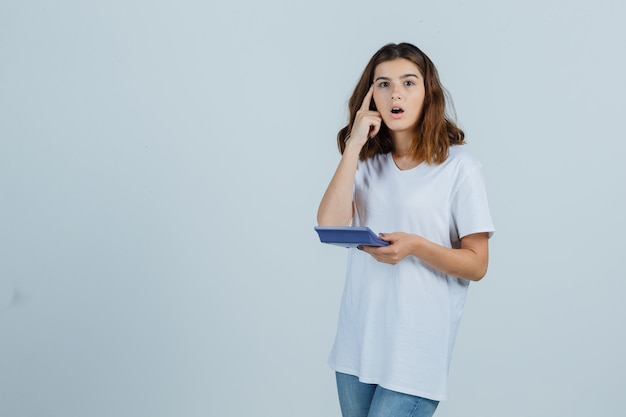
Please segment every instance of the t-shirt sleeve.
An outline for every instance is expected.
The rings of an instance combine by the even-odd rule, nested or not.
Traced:
[[[484,177],[480,166],[471,168],[459,181],[452,197],[451,207],[452,215],[457,231],[459,238],[476,233],[488,232],[490,238],[495,230],[492,221],[488,203]]]

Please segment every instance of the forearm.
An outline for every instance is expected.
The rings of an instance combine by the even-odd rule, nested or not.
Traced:
[[[488,233],[477,233],[466,236],[461,239],[461,247],[457,249],[448,248],[435,243],[415,234],[411,234],[400,232],[380,234],[382,239],[389,242],[388,246],[377,247],[365,246],[361,248],[380,262],[394,265],[401,261],[407,256],[414,256],[433,268],[446,274],[460,278],[476,281],[480,280],[486,273],[488,261]]]
[[[319,206],[317,219],[320,226],[346,226],[351,222],[353,215],[353,194],[355,175],[361,150],[369,138],[374,137],[380,129],[382,119],[380,113],[374,110],[369,110],[371,104],[374,87],[372,83],[363,101],[361,107],[357,112],[340,162]]]
[[[347,146],[343,154],[339,164],[321,201],[317,215],[317,221],[320,226],[344,226],[349,224],[353,215],[353,192],[355,175],[357,168],[360,148],[356,147]]]
[[[419,236],[414,235],[411,254],[430,266],[449,275],[474,281],[478,281],[486,274],[488,262],[488,257],[487,238],[486,234],[478,234],[462,239],[461,248],[455,249],[442,246],[427,240]]]

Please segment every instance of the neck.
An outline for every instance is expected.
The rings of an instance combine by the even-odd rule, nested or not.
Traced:
[[[394,147],[394,156],[400,157],[404,157],[408,155],[412,145],[413,141],[413,135],[409,133],[403,132],[392,132],[391,136]]]

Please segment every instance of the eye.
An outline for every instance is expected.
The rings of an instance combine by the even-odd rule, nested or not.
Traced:
[[[389,83],[387,81],[383,81],[379,83],[379,87],[384,88],[389,86]]]
[[[411,86],[415,85],[415,82],[413,81],[407,80],[406,82],[405,80],[405,85],[407,86]]]

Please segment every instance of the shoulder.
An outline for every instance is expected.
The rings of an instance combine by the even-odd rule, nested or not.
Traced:
[[[449,163],[453,165],[456,165],[471,169],[474,168],[479,168],[482,166],[479,160],[462,145],[452,145],[449,149],[448,157],[444,163]]]
[[[364,171],[374,171],[379,172],[384,170],[388,165],[388,161],[390,156],[389,152],[384,154],[377,154],[370,157],[364,160],[359,160],[358,165],[358,169]]]
[[[449,172],[454,172],[454,175],[458,178],[462,178],[473,172],[480,172],[482,167],[481,162],[470,152],[462,145],[454,145],[449,148],[449,152],[446,161],[442,164],[444,169]]]

